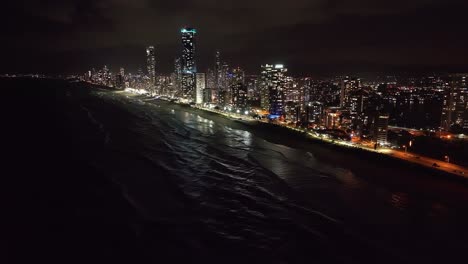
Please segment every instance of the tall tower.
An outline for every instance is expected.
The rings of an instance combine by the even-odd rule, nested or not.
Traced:
[[[230,81],[231,97],[231,102],[238,110],[242,110],[242,111],[246,110],[247,104],[247,87],[245,84],[245,74],[243,70],[238,67],[232,70],[232,76]]]
[[[195,99],[196,104],[202,104],[203,102],[203,92],[206,87],[206,80],[205,73],[196,73],[196,101]]]
[[[181,59],[182,71],[182,97],[187,100],[194,101],[195,97],[195,75],[197,71],[195,60],[195,41],[196,29],[186,27],[181,29],[182,39],[182,55]]]
[[[389,116],[385,114],[378,113],[375,117],[374,122],[374,140],[377,144],[382,145],[386,145],[387,143],[388,126]]]
[[[466,117],[468,117],[468,77],[463,74],[454,74],[449,77],[451,78],[449,90],[445,91],[443,105],[441,120],[441,128],[445,130],[445,131],[449,131],[452,125],[458,125],[463,128],[467,129],[468,128],[465,122]]]
[[[350,107],[350,94],[355,91],[359,89],[361,86],[361,81],[359,78],[346,76],[346,77],[341,78],[340,100],[340,107],[344,108],[346,107]]]
[[[155,85],[155,75],[156,77],[155,68],[156,64],[155,57],[155,50],[154,46],[148,46],[146,49],[147,65],[148,76],[149,76],[151,85]]]
[[[349,87],[349,77],[345,76],[347,77],[341,79],[340,88],[340,107],[345,107],[346,105],[347,98]]]
[[[218,96],[220,93],[221,88],[220,90],[221,84],[220,86],[222,75],[221,66],[221,58],[220,51],[216,51],[215,56],[214,74],[215,76],[215,87],[214,87]]]
[[[261,102],[262,108],[269,110],[270,115],[278,117],[282,116],[284,113],[284,91],[286,82],[286,78],[285,73],[287,72],[287,68],[286,68],[281,64],[271,65],[267,64],[262,66],[261,79]]]

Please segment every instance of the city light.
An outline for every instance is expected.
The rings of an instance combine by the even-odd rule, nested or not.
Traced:
[[[468,122],[463,115],[465,109],[466,87],[466,79],[461,75],[449,76],[459,85],[453,86],[453,82],[444,81],[444,77],[438,77],[438,82],[419,87],[415,84],[423,83],[424,78],[415,78],[410,85],[393,76],[384,81],[368,80],[355,76],[343,76],[327,77],[320,81],[307,77],[291,77],[284,64],[262,64],[257,75],[249,75],[239,67],[233,67],[224,61],[219,50],[214,53],[214,64],[204,72],[199,72],[195,62],[196,29],[186,27],[181,29],[180,33],[182,45],[181,57],[176,58],[174,65],[174,73],[170,75],[155,74],[155,46],[146,47],[147,65],[146,72],[129,73],[121,67],[120,73],[115,77],[107,66],[98,71],[93,69],[86,72],[84,79],[89,82],[122,89],[129,93],[187,105],[222,115],[227,118],[240,119],[251,122],[261,122],[284,127],[291,131],[305,133],[313,138],[338,145],[398,156],[398,148],[407,160],[412,154],[408,153],[408,149],[422,157],[424,153],[418,148],[413,146],[413,140],[418,137],[436,137],[440,139],[449,139],[465,140],[462,133],[455,134],[450,129],[457,124],[461,132],[467,132]],[[425,106],[442,103],[442,113],[437,113]],[[403,146],[397,139],[412,136]],[[406,124],[412,128],[396,126],[401,123]],[[407,111],[422,111],[410,115]],[[441,117],[440,125],[433,122]],[[452,107],[448,107],[448,102],[453,102]],[[425,115],[425,119],[414,118]],[[444,156],[441,160],[448,160],[448,156]]]
[[[3,90],[3,165],[2,191],[4,195],[2,257],[8,263],[47,263],[58,259],[71,262],[132,263],[384,263],[463,263],[468,251],[468,27],[468,0],[358,1],[145,1],[81,0],[52,1],[4,1],[2,18],[4,27],[0,80]]]

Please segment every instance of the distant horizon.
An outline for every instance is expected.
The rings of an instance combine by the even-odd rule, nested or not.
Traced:
[[[67,0],[48,4],[35,0],[26,0],[19,3],[9,2],[4,4],[4,13],[0,19],[6,26],[4,36],[6,41],[0,42],[0,72],[46,72],[50,74],[66,74],[83,72],[89,68],[107,65],[113,68],[122,66],[133,72],[139,67],[145,68],[145,47],[151,45],[156,47],[156,72],[165,73],[173,72],[173,59],[181,55],[181,29],[185,26],[196,29],[196,64],[203,72],[214,64],[214,52],[220,49],[222,60],[233,66],[239,66],[249,73],[257,72],[261,64],[270,63],[286,64],[292,76],[320,74],[369,71],[376,72],[414,71],[418,72],[437,71],[468,72],[468,35],[464,34],[467,24],[464,18],[468,10],[468,2],[458,0],[431,0],[379,2],[364,0],[338,2],[293,0],[288,2],[259,0],[254,2],[242,0],[226,1],[224,5],[216,5],[210,2],[187,0],[182,3],[161,3],[150,1],[135,1],[129,2],[109,0],[93,1]]]
[[[357,76],[364,75],[373,75],[377,76],[382,74],[386,74],[398,76],[403,76],[408,75],[418,77],[416,76],[439,75],[462,74],[468,74],[468,67],[455,69],[455,67],[451,68],[434,67],[431,69],[420,67],[413,67],[412,69],[399,67],[401,69],[389,70],[365,70],[345,71],[347,70],[339,71],[340,70],[332,71],[316,71],[304,74],[291,74],[295,70],[285,63],[284,67],[288,69],[288,75],[296,78],[307,77],[331,77],[343,75]],[[80,75],[84,74],[93,68],[98,71],[105,66],[109,67],[110,72],[115,73],[119,72],[120,68],[123,67],[126,73],[137,73],[139,69],[137,68],[132,70],[124,66],[115,66],[108,64],[103,64],[100,66],[91,67],[79,72],[62,72],[26,71],[23,72],[17,71],[0,72],[1,75],[24,75],[35,74],[55,76],[61,76]],[[262,63],[258,67],[258,71],[252,72],[246,70],[241,66],[232,66],[236,68],[239,67],[244,70],[246,75],[259,75]],[[157,75],[167,76],[173,73],[169,71],[163,72],[156,71]],[[144,74],[146,74],[146,65],[142,64],[141,68]],[[208,68],[196,72],[203,73],[207,73]],[[267,64],[278,64],[269,62]],[[208,69],[213,69],[212,67]]]

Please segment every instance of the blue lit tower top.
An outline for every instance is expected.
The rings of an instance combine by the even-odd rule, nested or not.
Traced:
[[[182,39],[182,56],[181,60],[182,68],[183,73],[195,73],[197,72],[195,60],[195,39],[196,29],[186,27],[181,29]]]

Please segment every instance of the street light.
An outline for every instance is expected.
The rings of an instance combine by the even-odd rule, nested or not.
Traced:
[[[450,163],[450,159],[448,155],[444,155],[446,156],[444,157],[447,163]]]
[[[401,146],[405,149],[405,153],[407,153],[407,146],[405,145]]]

